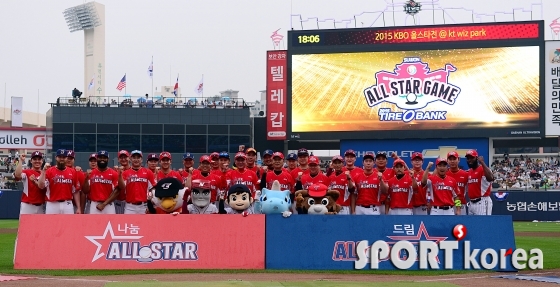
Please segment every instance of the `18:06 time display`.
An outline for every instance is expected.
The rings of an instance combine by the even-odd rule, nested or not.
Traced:
[[[320,36],[318,35],[300,35],[299,34],[298,39],[299,44],[316,43],[319,43],[320,41]]]

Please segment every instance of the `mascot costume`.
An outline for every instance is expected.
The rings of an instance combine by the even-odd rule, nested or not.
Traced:
[[[296,203],[296,209],[299,214],[338,214],[342,207],[335,202],[339,196],[339,192],[335,190],[328,190],[328,186],[321,184],[316,184],[309,186],[308,190],[300,190],[295,193]]]
[[[255,208],[255,213],[268,214],[281,214],[285,217],[289,217],[292,213],[290,211],[291,206],[290,191],[288,190],[281,190],[280,184],[278,180],[275,180],[272,185],[271,190],[264,188],[263,187],[262,191],[257,191],[254,208]]]
[[[240,214],[246,216],[249,214],[254,214],[253,207],[253,200],[251,192],[246,185],[239,184],[235,184],[228,189],[227,196],[225,200],[229,206],[225,207],[224,198],[224,194],[220,194],[219,207],[219,214]]]
[[[151,199],[152,202],[157,214],[171,214],[176,215],[182,212],[183,200],[184,194],[186,189],[183,185],[182,182],[177,179],[173,178],[164,178],[157,182],[155,189],[154,195]]]
[[[191,189],[192,189],[190,197],[192,203],[187,205],[186,208],[183,208],[183,214],[218,214],[218,208],[213,204],[211,204],[211,185],[209,181],[196,179],[191,182]]]

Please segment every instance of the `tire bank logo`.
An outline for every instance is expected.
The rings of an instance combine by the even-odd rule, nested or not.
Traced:
[[[381,107],[378,110],[379,121],[399,121],[407,123],[416,120],[446,120],[446,110],[440,111],[436,110],[422,111],[422,109],[426,107],[431,103],[438,101],[453,106],[462,90],[449,82],[450,73],[457,71],[456,67],[451,64],[446,64],[444,68],[433,71],[430,70],[427,63],[422,62],[420,58],[416,57],[408,57],[403,59],[403,63],[397,64],[393,72],[385,71],[380,71],[375,74],[376,84],[364,90],[365,99],[369,107],[372,108],[383,103],[388,103],[392,104],[402,111],[395,112],[391,108]]]

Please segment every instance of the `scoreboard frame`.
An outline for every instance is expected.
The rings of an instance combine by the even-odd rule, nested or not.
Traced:
[[[526,137],[541,138],[545,137],[544,97],[545,89],[544,70],[545,53],[544,40],[544,21],[537,21],[500,22],[492,23],[470,23],[466,24],[413,26],[312,30],[294,30],[288,31],[287,76],[287,117],[288,135],[287,140],[325,140],[356,139],[435,138],[441,138],[444,131],[445,138],[498,137]],[[406,130],[336,131],[330,132],[292,132],[292,55],[402,51],[415,51],[449,49],[516,47],[522,46],[539,46],[539,128],[491,128],[444,130]],[[450,39],[449,35],[457,35],[458,31],[465,36]],[[440,37],[441,31],[446,31],[446,37]],[[420,34],[430,36],[418,39]],[[498,33],[505,30],[510,33]],[[411,39],[414,31],[415,39]]]

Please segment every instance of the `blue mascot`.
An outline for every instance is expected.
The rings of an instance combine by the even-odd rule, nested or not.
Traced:
[[[257,192],[255,203],[255,213],[268,214],[281,214],[285,217],[289,217],[292,213],[290,211],[291,205],[290,194],[290,190],[282,190],[279,183],[276,179],[272,185],[271,190],[264,188],[259,192]]]

